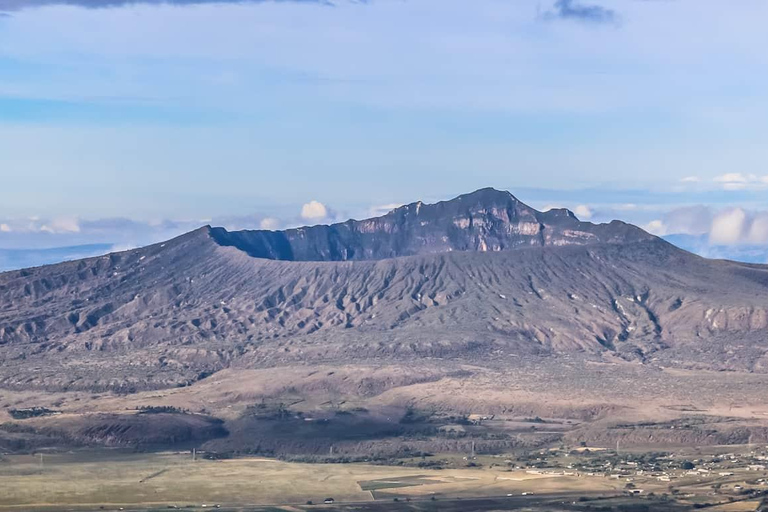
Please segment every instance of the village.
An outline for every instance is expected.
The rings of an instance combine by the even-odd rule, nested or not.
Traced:
[[[603,448],[581,446],[575,449],[554,449],[537,451],[513,459],[508,458],[503,461],[510,469],[540,476],[583,478],[616,481],[627,495],[642,496],[661,496],[677,499],[688,500],[692,503],[754,501],[756,505],[748,510],[756,510],[759,505],[759,499],[768,495],[768,446],[722,447],[712,447],[708,449],[684,449],[673,452],[653,452],[610,450]]]
[[[76,502],[88,495],[90,503],[120,503],[111,510],[133,510],[137,507],[239,509],[246,504],[282,506],[292,504],[292,510],[346,510],[364,505],[372,510],[412,510],[406,506],[459,510],[470,500],[486,500],[490,510],[501,510],[508,506],[543,506],[531,510],[552,510],[550,504],[559,503],[557,510],[688,510],[706,508],[714,512],[733,511],[755,512],[763,510],[768,496],[768,445],[678,449],[662,452],[584,446],[572,447],[564,446],[518,453],[496,454],[481,453],[420,455],[396,465],[379,463],[310,464],[255,457],[212,459],[201,453],[124,454],[114,453],[107,458],[95,452],[50,453],[44,459],[31,456],[7,456],[0,468],[3,477],[13,491],[0,500],[0,509],[20,503],[49,503],[54,497],[49,491],[51,482],[57,483],[55,499]],[[437,459],[441,464],[428,468],[419,464],[426,459]],[[228,484],[219,479],[226,474]]]

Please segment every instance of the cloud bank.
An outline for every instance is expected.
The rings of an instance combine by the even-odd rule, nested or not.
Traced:
[[[0,11],[17,11],[25,9],[58,5],[75,6],[90,9],[112,8],[143,4],[144,5],[162,5],[189,6],[209,4],[227,4],[286,3],[298,3],[332,5],[331,0],[0,0]]]
[[[727,173],[714,178],[714,182],[719,185],[722,189],[730,191],[753,190],[757,190],[768,189],[768,175],[760,176],[754,174],[734,173]]]
[[[660,236],[677,235],[691,235],[704,237],[711,246],[737,246],[742,245],[759,246],[768,245],[768,211],[752,211],[741,208],[728,208],[717,210],[704,206],[692,206],[673,210],[664,215],[661,219],[657,219],[644,226],[648,231]]]
[[[106,244],[125,250],[164,241],[206,225],[221,227],[231,231],[244,230],[276,230],[300,226],[309,223],[331,223],[341,220],[341,214],[319,201],[313,200],[303,205],[292,214],[281,217],[261,214],[218,216],[202,219],[179,219],[139,220],[122,217],[95,219],[83,219],[75,217],[47,217],[37,216],[25,218],[0,218],[0,250],[33,250],[79,246],[91,244]]]

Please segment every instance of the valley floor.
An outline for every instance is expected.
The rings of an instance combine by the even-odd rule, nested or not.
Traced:
[[[228,510],[267,510],[271,511],[342,510],[374,511],[405,510],[460,510],[465,511],[526,509],[536,511],[559,510],[689,510],[695,506],[712,510],[755,511],[768,491],[765,483],[759,483],[768,473],[734,469],[725,477],[720,472],[692,475],[682,471],[664,473],[672,476],[673,483],[649,475],[618,476],[552,469],[526,470],[510,467],[503,458],[481,456],[473,460],[475,468],[456,460],[456,468],[441,470],[356,464],[303,464],[260,458],[221,460],[192,459],[189,453],[134,454],[112,451],[78,451],[40,456],[9,456],[0,461],[0,510],[138,510],[222,508]],[[639,491],[639,495],[630,497],[631,488]]]
[[[139,510],[222,505],[233,510],[358,510],[512,510],[687,510],[696,506],[715,511],[756,510],[768,491],[768,395],[768,375],[742,372],[703,372],[628,363],[555,358],[508,365],[473,365],[423,361],[418,364],[296,366],[262,369],[229,369],[214,374],[190,386],[128,394],[33,390],[23,391],[0,390],[0,510]],[[317,504],[332,497],[334,504]]]

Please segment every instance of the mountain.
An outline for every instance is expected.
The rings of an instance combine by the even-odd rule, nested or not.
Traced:
[[[768,321],[768,267],[702,259],[621,221],[598,225],[579,221],[569,210],[535,211],[506,192],[485,189],[430,206],[419,202],[399,208],[379,218],[276,232],[262,231],[229,232],[208,226],[161,244],[95,258],[0,274],[0,387],[18,389],[133,391],[187,385],[221,370],[316,365],[407,363],[510,365],[521,359],[563,356],[689,368],[766,370]]]
[[[220,245],[235,247],[254,257],[290,261],[322,261],[377,260],[397,257],[458,251],[495,252],[527,247],[534,247],[636,242],[654,238],[638,228],[617,221],[599,225],[579,221],[572,212],[565,209],[554,209],[547,212],[540,212],[524,204],[509,193],[487,188],[447,201],[431,204],[419,202],[400,207],[381,217],[359,221],[352,220],[329,226],[306,227],[282,231],[243,231],[230,233],[221,228],[211,229],[211,235]]]

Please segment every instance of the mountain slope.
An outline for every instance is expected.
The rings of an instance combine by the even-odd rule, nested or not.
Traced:
[[[253,257],[259,232],[232,234],[206,227],[163,244],[102,257],[0,275],[0,386],[18,388],[133,390],[180,385],[226,367],[243,368],[300,364],[399,361],[432,358],[449,364],[481,361],[498,366],[522,357],[564,354],[712,368],[745,368],[762,371],[766,364],[768,321],[768,267],[702,259],[623,223],[596,225],[580,222],[566,211],[543,214],[516,202],[514,213],[463,197],[439,207],[419,206],[415,221],[397,211],[368,223],[378,227],[361,237],[345,238],[328,250],[329,228],[307,228],[286,234],[294,261],[283,261],[288,253],[274,253],[272,259]],[[519,229],[532,218],[538,220],[537,234]],[[312,259],[344,258],[362,261],[305,261]],[[360,233],[365,222],[348,224]],[[378,256],[393,253],[404,256],[383,259]],[[395,233],[408,233],[401,243]]]

